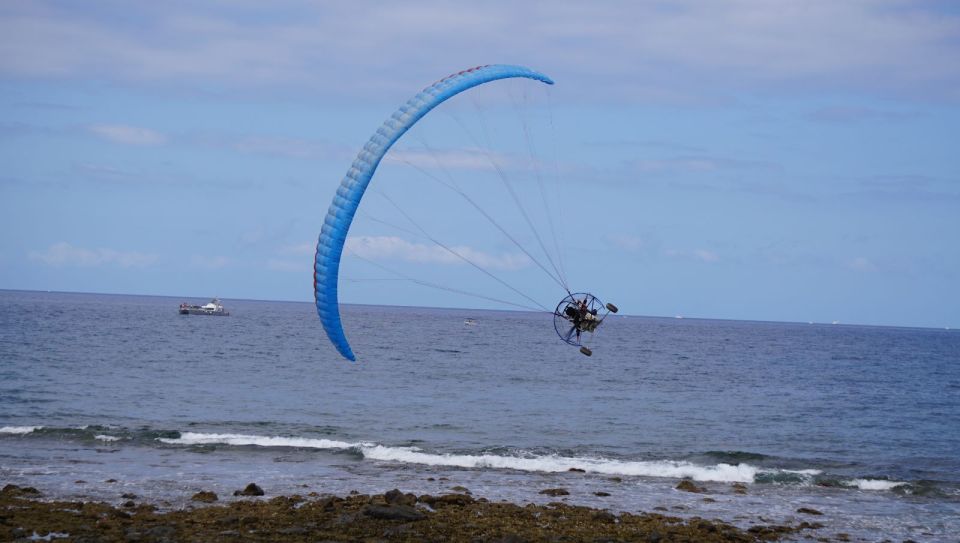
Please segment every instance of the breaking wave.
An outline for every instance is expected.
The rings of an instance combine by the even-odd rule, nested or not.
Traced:
[[[28,434],[34,432],[34,431],[42,428],[42,426],[5,426],[0,429],[0,434],[19,434],[17,435]]]
[[[841,483],[843,486],[854,487],[863,490],[877,490],[884,491],[907,485],[909,484],[905,482],[892,481],[883,479],[854,479],[849,481],[845,481]]]
[[[471,469],[497,469],[547,473],[575,471],[611,476],[689,479],[700,482],[745,483],[836,486],[871,491],[898,491],[911,488],[910,483],[872,478],[829,478],[816,469],[784,469],[751,464],[746,459],[764,462],[772,458],[752,453],[711,451],[700,457],[701,461],[679,460],[631,460],[593,456],[564,455],[545,451],[520,451],[504,448],[490,449],[481,453],[446,453],[425,451],[417,447],[384,445],[370,442],[351,442],[324,438],[268,436],[234,433],[179,432],[143,428],[136,430],[90,426],[82,428],[46,428],[42,426],[0,426],[0,434],[15,436],[37,435],[89,439],[105,442],[130,441],[142,443],[161,443],[174,446],[211,446],[292,448],[341,451],[356,455],[358,459],[404,464]]]
[[[492,455],[440,454],[426,453],[412,448],[377,446],[362,448],[365,459],[450,467],[509,469],[534,472],[563,472],[577,469],[587,472],[607,475],[688,478],[699,481],[736,482],[753,483],[759,468],[744,464],[720,464],[704,466],[681,461],[627,461],[594,457],[566,457],[555,455],[528,457]]]
[[[185,432],[174,438],[161,437],[156,440],[167,444],[180,445],[208,445],[221,444],[237,446],[287,447],[325,449],[346,449],[355,447],[360,445],[335,440],[288,437],[272,437],[237,434],[209,434],[189,432]]]
[[[720,463],[705,465],[684,461],[663,460],[649,461],[634,461],[584,456],[563,456],[555,454],[463,454],[426,452],[416,447],[397,447],[365,442],[354,443],[329,439],[185,432],[176,437],[162,437],[156,439],[166,444],[183,446],[210,445],[311,448],[325,450],[350,450],[369,460],[443,467],[457,467],[471,469],[506,469],[530,472],[556,473],[576,470],[603,475],[672,478],[686,478],[701,482],[729,482],[752,483],[764,479],[763,474],[787,471],[762,469],[746,463]],[[799,472],[807,477],[818,472],[814,470]]]

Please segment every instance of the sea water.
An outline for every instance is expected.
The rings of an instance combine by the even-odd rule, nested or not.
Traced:
[[[224,300],[231,317],[179,316],[179,303],[207,301],[158,297],[0,291],[0,482],[36,486],[48,498],[94,499],[120,503],[126,493],[168,507],[183,507],[195,491],[212,489],[224,500],[251,481],[261,485],[268,495],[401,491],[439,494],[459,485],[486,499],[542,503],[558,500],[618,511],[665,511],[674,516],[717,518],[745,527],[757,524],[819,522],[825,527],[796,536],[834,537],[841,532],[862,540],[956,541],[960,530],[960,330],[610,316],[592,342],[590,358],[557,340],[549,314],[452,309],[344,306],[342,317],[359,362],[342,360],[327,341],[311,303]],[[691,479],[707,493],[695,494],[675,489],[681,479]],[[539,493],[548,488],[566,488],[570,495],[556,499]]]

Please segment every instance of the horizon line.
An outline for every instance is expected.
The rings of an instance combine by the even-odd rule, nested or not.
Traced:
[[[617,313],[616,316],[625,317],[651,319],[728,321],[729,322],[816,325],[914,329],[919,330],[942,330],[949,331],[960,330],[960,327],[948,326],[926,326],[883,324],[844,323],[837,321],[828,322],[808,321],[743,319],[712,317],[704,317],[680,315],[668,316],[627,314]],[[186,296],[161,294],[97,292],[0,288],[0,292],[10,292],[93,295],[104,296],[133,296],[159,298],[206,298],[202,296]],[[552,313],[548,311],[536,311],[512,309],[500,309],[464,307],[421,306],[411,305],[355,303],[341,303],[341,305],[350,306],[454,310],[523,313]],[[314,301],[302,300],[285,300],[254,298],[233,297],[226,300],[254,302],[287,303],[306,304],[314,305]],[[225,299],[218,295],[213,298]]]

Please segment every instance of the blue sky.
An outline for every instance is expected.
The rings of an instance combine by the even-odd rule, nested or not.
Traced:
[[[522,80],[492,83],[437,109],[400,142],[378,173],[354,226],[340,290],[343,302],[466,307],[501,307],[489,301],[395,280],[399,274],[498,299],[527,302],[431,243],[392,206],[391,200],[433,237],[459,250],[545,306],[552,307],[564,292],[464,200],[428,176],[454,179],[541,261],[546,261],[492,165],[502,169],[574,290],[591,291],[630,314],[943,327],[960,327],[960,146],[960,12],[951,1],[743,1],[577,3],[327,2],[3,2],[0,15],[0,288],[311,301],[313,245],[336,187],[362,144],[393,110],[422,88],[452,72],[485,63],[521,64],[550,75],[555,87]]]

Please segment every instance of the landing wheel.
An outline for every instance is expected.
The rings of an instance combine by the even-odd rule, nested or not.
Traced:
[[[612,313],[618,313],[618,307],[611,303],[606,303],[606,308]]]
[[[592,356],[592,350],[584,346],[580,346],[580,352],[585,355],[589,357]]]

